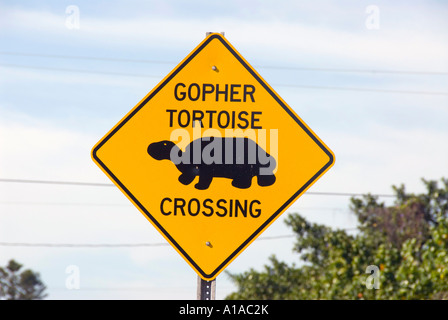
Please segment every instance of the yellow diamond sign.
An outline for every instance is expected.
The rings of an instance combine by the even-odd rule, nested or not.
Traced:
[[[222,35],[214,33],[209,35],[195,49],[96,144],[92,151],[93,160],[204,280],[212,280],[318,179],[334,164],[334,154],[259,75]]]

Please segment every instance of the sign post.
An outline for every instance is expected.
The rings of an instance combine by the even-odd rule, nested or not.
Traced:
[[[199,275],[197,278],[197,300],[215,300],[216,288],[216,279],[210,280],[203,280]]]
[[[220,33],[211,33],[93,147],[92,154],[93,160],[196,272],[202,281],[212,281],[293,203],[334,164],[334,154],[321,140]],[[203,292],[201,283],[198,292]]]

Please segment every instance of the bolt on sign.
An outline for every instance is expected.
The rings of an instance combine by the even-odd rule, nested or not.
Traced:
[[[92,159],[204,280],[212,280],[224,269],[318,179],[334,164],[334,154],[263,79],[221,34],[211,33],[203,41],[96,144],[92,151]]]

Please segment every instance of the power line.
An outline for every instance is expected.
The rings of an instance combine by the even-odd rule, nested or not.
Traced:
[[[47,70],[52,71],[73,72],[78,73],[97,74],[104,75],[123,76],[138,77],[153,78],[157,78],[162,79],[163,77],[152,75],[137,74],[129,73],[112,72],[104,71],[100,71],[84,70],[68,68],[43,67],[35,66],[24,65],[10,64],[0,64],[0,67],[19,68],[26,69]]]
[[[33,247],[56,248],[121,248],[144,247],[155,247],[170,246],[170,244],[166,242],[156,243],[130,243],[102,244],[96,244],[86,243],[82,244],[76,243],[26,243],[0,242],[0,246],[15,247]],[[256,241],[276,240],[297,237],[293,233],[288,235],[271,236],[261,237],[254,240]],[[353,231],[357,230],[357,228],[336,228],[336,230]]]
[[[168,246],[168,243],[140,243],[130,244],[132,243],[126,244],[80,244],[58,243],[20,243],[0,242],[0,246],[23,247],[48,247],[55,248],[59,247],[66,248],[107,248],[130,247],[149,247]]]
[[[408,94],[429,95],[448,95],[448,92],[424,91],[419,91],[397,90],[380,89],[372,88],[368,88],[346,87],[322,86],[303,85],[285,84],[273,84],[273,86],[286,87],[298,88],[307,89],[333,90],[350,91],[367,92],[388,93]]]
[[[268,66],[253,66],[258,68],[286,70],[311,71],[322,72],[345,73],[357,73],[380,74],[386,74],[409,75],[437,75],[444,76],[448,75],[448,72],[419,71],[392,70],[376,69],[367,70],[365,69],[355,69],[333,68],[304,67]]]
[[[0,55],[25,56],[28,57],[55,58],[63,59],[78,60],[90,60],[97,61],[120,62],[140,63],[153,64],[168,64],[172,65],[177,63],[170,61],[152,60],[144,59],[137,59],[115,58],[83,56],[62,55],[48,54],[29,53],[11,52],[0,52]]]
[[[146,287],[86,287],[82,286],[78,289],[70,289],[63,287],[49,287],[48,290],[55,291],[68,291],[72,292],[87,291],[141,291],[154,290],[160,288],[160,286]],[[179,288],[189,288],[189,286],[169,286],[170,289]],[[166,285],[162,287],[166,288]],[[220,287],[221,289],[221,284]]]
[[[0,201],[0,205],[23,206],[72,206],[76,207],[80,206],[97,207],[134,207],[129,201],[127,204],[119,203],[103,203],[81,202],[47,202],[25,201]],[[336,207],[319,207],[309,206],[305,207],[299,206],[293,206],[289,208],[289,211],[295,210],[300,211],[323,211],[328,212],[332,214],[337,213],[346,214],[349,210],[348,208]],[[0,212],[0,214],[5,213],[9,213],[7,212]],[[86,211],[86,213],[91,214],[91,213]],[[81,211],[81,213],[85,211]]]
[[[273,86],[281,87],[285,87],[306,89],[329,90],[349,91],[366,92],[386,93],[405,94],[430,95],[439,95],[448,96],[448,92],[426,91],[393,90],[383,89],[368,88],[346,87],[322,86],[305,85],[295,84],[274,84],[273,82]],[[162,79],[163,77],[154,75],[134,74],[129,73],[109,72],[97,71],[85,70],[62,68],[45,67],[29,66],[13,64],[0,64],[0,67],[20,68],[29,69],[56,71],[71,72],[93,74],[109,75],[118,76],[141,77],[155,78]]]
[[[82,186],[103,187],[113,187],[116,185],[109,183],[98,183],[84,182],[62,181],[39,180],[21,179],[10,179],[0,178],[0,182],[11,183],[20,183],[39,184],[62,185]],[[313,192],[309,191],[304,194],[307,195],[332,196],[351,196],[349,197],[358,196],[362,196],[366,194],[361,193],[336,192]],[[368,193],[373,196],[384,197],[396,197],[392,194],[374,194]]]
[[[170,244],[166,242],[160,243],[128,243],[106,244],[92,244],[86,243],[82,244],[66,243],[20,243],[4,242],[0,242],[0,246],[21,247],[33,247],[64,248],[109,248],[132,247],[152,247],[169,246]],[[290,235],[270,236],[257,238],[256,241],[265,240],[274,240],[295,237],[295,235]]]
[[[71,202],[37,202],[29,201],[31,202],[19,201],[0,201],[0,205],[23,205],[28,206],[26,205],[39,206],[95,206],[102,207],[100,206],[115,207],[132,207],[131,203],[126,204],[110,203],[93,203]]]
[[[404,70],[365,69],[357,69],[335,68],[304,67],[290,66],[274,66],[254,65],[255,68],[286,70],[308,71],[319,72],[350,73],[386,74],[417,75],[440,75],[444,76],[448,75],[448,72],[438,71],[426,71]],[[79,60],[105,61],[110,62],[142,63],[147,64],[165,64],[176,65],[177,63],[173,61],[154,60],[142,59],[114,58],[103,57],[83,56],[66,55],[46,54],[32,53],[8,52],[2,51],[0,55],[21,56],[29,57],[52,58],[62,59]]]
[[[23,179],[8,179],[0,178],[0,182],[13,183],[20,183],[41,184],[62,185],[84,186],[103,187],[113,187],[116,185],[109,183],[98,183],[84,182],[62,181],[37,180]]]
[[[363,196],[367,194],[367,193],[359,193],[339,192],[310,192],[308,191],[304,194],[314,195],[318,195],[323,196],[321,195],[330,196],[351,196],[349,197]],[[396,196],[397,195],[389,194],[376,194],[368,193],[369,194],[373,196],[382,197],[390,197],[395,198]]]

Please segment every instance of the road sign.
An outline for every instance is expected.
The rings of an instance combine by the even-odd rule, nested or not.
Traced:
[[[221,34],[214,33],[209,35],[120,121],[92,149],[92,158],[106,174],[204,280],[212,280],[319,178],[334,164],[334,154],[260,76]]]

